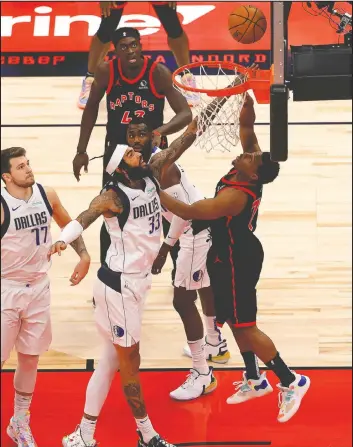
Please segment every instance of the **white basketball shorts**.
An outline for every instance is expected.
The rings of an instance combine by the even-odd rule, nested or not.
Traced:
[[[183,236],[180,239],[180,248],[176,263],[176,271],[174,283],[174,287],[182,287],[188,290],[197,290],[211,286],[210,285],[210,280],[206,266],[208,252],[211,246],[211,240],[207,229],[195,237]]]
[[[46,276],[34,284],[21,284],[15,281],[1,279],[1,362],[6,361],[9,357],[14,346],[19,353],[30,355],[40,355],[47,351],[51,343],[52,337],[50,311],[50,284],[48,276]]]
[[[130,347],[139,342],[141,338],[141,332],[142,316],[147,295],[151,287],[152,279],[152,274],[128,274],[113,272],[102,266],[98,273],[98,277],[95,283],[93,292],[95,303],[95,319],[99,332],[107,339],[123,347]]]

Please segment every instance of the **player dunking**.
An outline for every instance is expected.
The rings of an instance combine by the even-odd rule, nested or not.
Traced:
[[[84,109],[87,103],[95,73],[99,64],[103,61],[110,48],[113,34],[118,27],[126,4],[128,2],[113,2],[105,1],[100,3],[102,18],[101,23],[97,32],[92,39],[88,59],[88,71],[82,83],[81,91],[78,102],[78,107]],[[176,2],[155,1],[151,3],[155,12],[166,32],[168,37],[168,44],[170,49],[173,53],[179,67],[190,64],[189,41],[180,23],[176,9]],[[199,94],[188,92],[185,96],[189,104],[194,106],[198,104],[199,100]],[[194,75],[187,73],[182,76],[182,81],[185,85],[196,86]]]
[[[11,439],[21,447],[35,447],[36,445],[29,426],[30,418],[29,410],[36,382],[39,356],[48,350],[52,339],[50,313],[50,287],[48,275],[50,264],[47,259],[47,253],[51,245],[50,228],[52,217],[61,228],[72,220],[62,205],[55,191],[36,183],[24,149],[20,147],[12,147],[1,151],[1,177],[6,187],[1,189],[1,368],[9,357],[12,349],[16,347],[18,363],[14,378],[15,397],[14,414],[7,429],[7,433]],[[90,258],[81,237],[71,244],[81,258],[70,280],[73,285],[78,284],[87,274],[90,263]]]
[[[113,42],[116,50],[117,58],[101,65],[96,70],[95,77],[87,105],[83,113],[77,153],[73,161],[74,175],[79,182],[80,170],[84,167],[87,173],[89,159],[87,152],[87,147],[98,113],[99,103],[106,92],[108,113],[107,130],[105,145],[105,154],[103,164],[105,170],[108,160],[117,144],[126,144],[126,133],[127,125],[134,115],[148,118],[154,129],[154,142],[159,147],[162,136],[166,144],[165,136],[176,132],[182,129],[191,122],[192,115],[184,96],[173,87],[171,72],[164,65],[154,62],[143,56],[139,32],[133,28],[120,28],[113,34]],[[109,236],[103,225],[101,233],[101,261],[103,264],[110,242]],[[167,123],[163,125],[163,114],[166,97],[176,115]],[[103,186],[110,177],[103,171]]]
[[[244,360],[246,368],[242,382],[238,383],[235,394],[228,398],[227,403],[236,404],[265,395],[273,391],[264,373],[260,376],[257,361],[257,357],[276,374],[280,381],[280,408],[278,418],[278,422],[286,422],[296,413],[304,396],[310,385],[310,378],[291,371],[282,359],[271,339],[257,328],[256,322],[257,306],[256,286],[261,273],[264,254],[261,243],[254,234],[256,227],[259,206],[261,201],[263,185],[274,181],[279,172],[279,164],[271,161],[269,152],[261,152],[254,129],[255,115],[252,99],[248,94],[240,116],[240,137],[244,152],[233,161],[234,168],[218,182],[215,198],[200,201],[190,205],[175,200],[165,193],[161,193],[162,205],[183,219],[195,219],[207,222],[194,222],[194,233],[211,224],[212,247],[209,252],[207,265],[215,298],[216,317],[220,328],[225,322],[229,324]]]
[[[210,247],[210,238],[208,229],[194,237],[189,223],[164,210],[163,214],[171,224],[168,234],[153,265],[152,273],[159,274],[171,249],[180,238],[181,248],[178,254],[175,279],[174,280],[174,296],[173,303],[183,322],[189,346],[187,353],[193,358],[193,368],[186,382],[181,387],[170,393],[171,397],[180,400],[190,400],[215,390],[217,383],[206,361],[206,357],[217,363],[226,363],[230,357],[227,346],[215,324],[213,296],[206,267],[207,254]],[[171,195],[187,203],[193,203],[204,198],[200,191],[194,186],[181,166],[173,163],[165,173],[161,182],[161,188]],[[144,161],[152,163],[161,150],[152,146],[152,128],[146,119],[135,117],[130,123],[127,130],[127,143],[136,151],[142,154]],[[197,297],[197,290],[201,299],[207,331],[205,355],[205,344],[203,336],[203,324],[195,304]]]
[[[159,436],[153,427],[147,414],[139,377],[140,355],[139,348],[142,314],[147,293],[151,286],[152,279],[151,268],[160,246],[161,222],[161,210],[157,180],[161,180],[163,172],[167,170],[195,140],[196,125],[192,122],[184,134],[173,142],[170,148],[158,153],[149,166],[144,163],[141,155],[125,145],[117,145],[106,168],[108,175],[113,175],[99,196],[92,201],[88,210],[82,213],[63,230],[57,243],[53,245],[51,253],[59,252],[66,247],[66,243],[73,241],[100,216],[104,215],[104,221],[112,240],[104,263],[98,272],[98,278],[94,288],[94,297],[96,305],[95,313],[97,325],[105,340],[104,352],[88,386],[84,414],[80,425],[75,432],[63,439],[63,447],[76,447],[95,446],[94,433],[97,420],[109,390],[115,373],[119,370],[125,396],[135,418],[139,435],[139,447],[173,447]]]

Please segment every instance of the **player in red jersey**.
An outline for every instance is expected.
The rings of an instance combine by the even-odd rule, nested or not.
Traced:
[[[84,109],[87,103],[96,70],[98,66],[104,59],[111,46],[112,36],[118,26],[127,2],[114,2],[104,1],[100,3],[102,19],[99,29],[92,39],[88,59],[88,70],[83,81],[78,103],[79,108]],[[186,65],[190,63],[189,48],[189,43],[188,38],[181,25],[176,9],[176,2],[151,1],[151,3],[155,12],[166,32],[168,37],[168,45],[174,56],[179,67]],[[201,100],[198,93],[187,92],[185,96],[190,106],[195,105]],[[186,72],[182,77],[182,81],[187,85],[194,87],[196,86],[194,75]]]
[[[241,382],[237,382],[235,393],[227,399],[227,404],[238,404],[254,398],[263,396],[273,391],[265,372],[260,374],[257,361],[257,357],[276,374],[280,381],[278,385],[280,406],[278,421],[282,423],[291,419],[298,410],[303,398],[310,386],[309,377],[293,372],[284,362],[271,339],[258,328],[256,323],[257,309],[257,296],[256,287],[261,273],[264,255],[261,243],[254,233],[256,226],[259,206],[261,201],[263,186],[275,180],[279,172],[279,164],[271,160],[270,153],[261,151],[254,129],[255,115],[252,98],[248,94],[240,116],[240,138],[244,153],[232,161],[233,167],[217,184],[215,197],[211,199],[201,200],[190,205],[176,200],[161,190],[161,203],[169,211],[185,220],[198,219],[193,224],[194,234],[206,227],[211,228],[212,246],[208,254],[207,267],[215,299],[216,319],[220,328],[226,323],[230,326],[244,360],[246,369]]]

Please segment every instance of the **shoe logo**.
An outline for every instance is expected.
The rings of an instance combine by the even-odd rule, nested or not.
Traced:
[[[130,199],[133,201],[137,198],[140,197],[138,196],[140,195],[136,196],[133,198]]]
[[[17,209],[21,207],[21,205],[15,208],[12,208],[12,211],[16,211]]]

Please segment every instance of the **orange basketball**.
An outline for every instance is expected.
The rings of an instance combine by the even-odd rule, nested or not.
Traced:
[[[262,11],[256,7],[251,5],[241,6],[229,15],[228,26],[230,33],[235,40],[243,44],[250,44],[259,41],[265,33],[267,28],[267,21]]]

